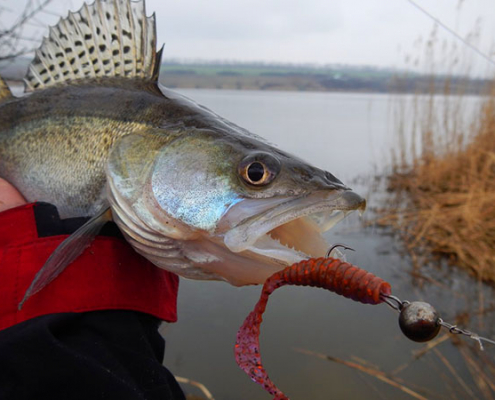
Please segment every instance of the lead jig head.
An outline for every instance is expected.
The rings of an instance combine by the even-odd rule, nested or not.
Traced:
[[[433,306],[425,302],[416,301],[404,305],[400,311],[399,320],[399,326],[405,336],[416,342],[426,342],[436,337],[440,330],[441,326],[440,316]]]

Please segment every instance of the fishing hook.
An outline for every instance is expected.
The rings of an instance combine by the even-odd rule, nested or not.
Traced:
[[[341,243],[337,243],[330,247],[326,254],[326,258],[330,257],[331,252],[336,248],[342,247],[344,250],[349,250],[354,251],[356,250],[346,245]]]

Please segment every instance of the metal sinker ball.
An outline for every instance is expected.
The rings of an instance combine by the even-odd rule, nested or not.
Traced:
[[[437,312],[430,304],[423,302],[412,302],[406,305],[405,303],[400,312],[399,321],[400,327],[405,336],[414,341],[419,342],[425,342],[434,338],[438,333],[441,327],[439,314]]]

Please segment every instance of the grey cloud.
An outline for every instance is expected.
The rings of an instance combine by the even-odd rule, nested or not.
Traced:
[[[195,59],[259,60],[304,63],[345,63],[404,67],[405,54],[417,52],[412,43],[420,36],[427,37],[433,26],[433,21],[411,6],[407,0],[168,0],[147,0],[148,13],[155,11],[157,15],[159,42],[167,42],[165,57]],[[460,15],[455,14],[457,1],[447,0],[414,0],[464,36],[473,28],[477,17],[483,16],[483,36],[477,44],[482,50],[489,52],[495,36],[495,14],[493,10],[493,0],[480,0],[464,2]],[[7,26],[15,14],[27,0],[0,0],[0,5],[10,8],[12,12],[0,12],[0,26]],[[76,10],[81,6],[83,0],[52,0],[51,11],[64,16],[69,9]],[[491,68],[474,54],[469,54],[475,64],[484,71]],[[453,36],[439,29],[440,40],[454,41]],[[58,17],[46,15],[41,22],[54,24]],[[42,29],[31,27],[25,31],[26,36],[35,31],[37,36]]]

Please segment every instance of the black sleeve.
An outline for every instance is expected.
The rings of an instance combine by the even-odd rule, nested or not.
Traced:
[[[152,316],[138,312],[106,310],[81,313],[69,313],[48,315],[29,320],[0,332],[0,400],[61,399],[68,400],[109,399],[128,400],[147,399],[152,400],[185,399],[183,392],[173,376],[162,364],[165,347],[165,342],[158,331],[159,320]]]

